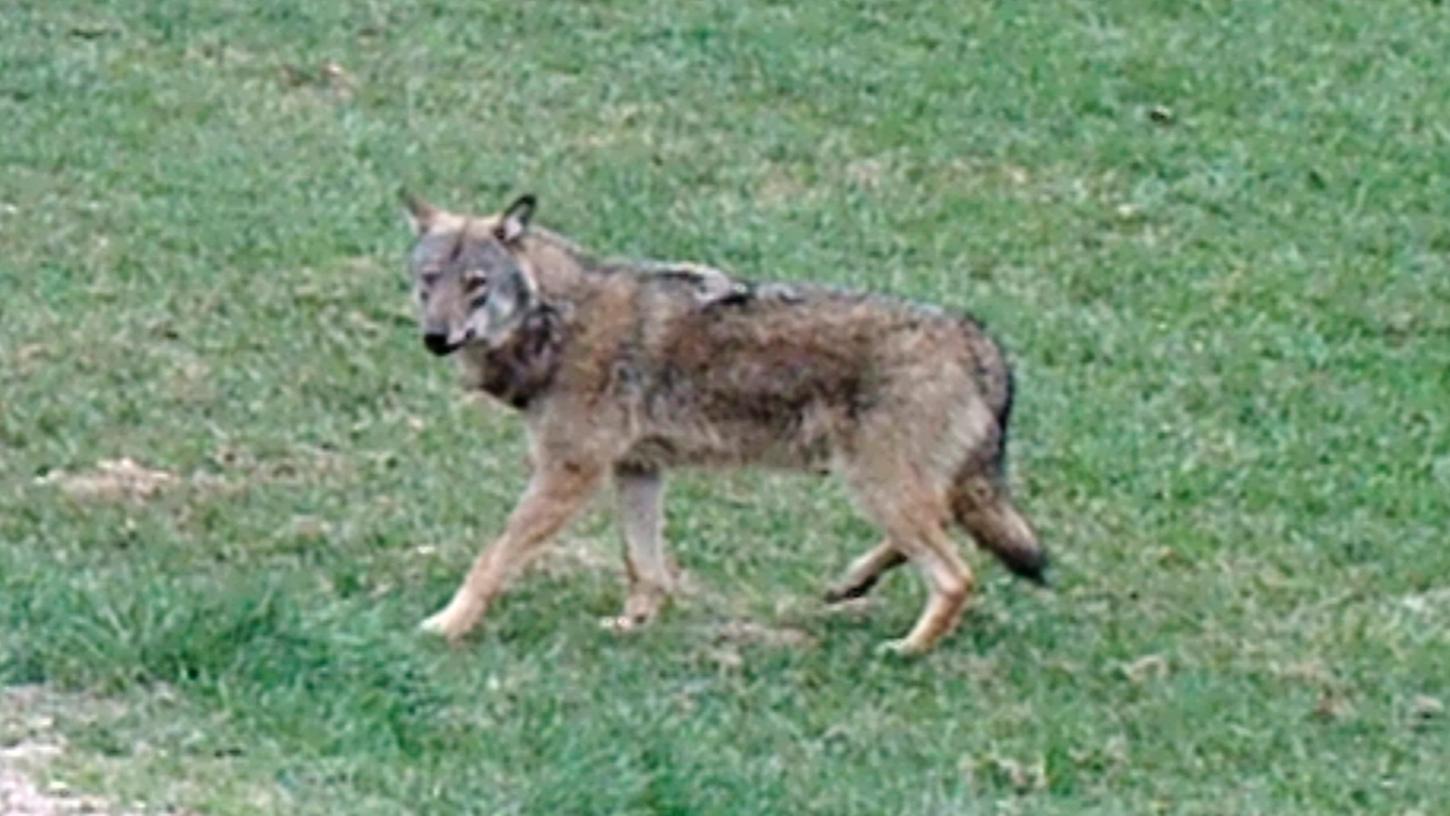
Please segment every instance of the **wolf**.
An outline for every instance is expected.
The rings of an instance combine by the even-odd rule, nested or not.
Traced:
[[[465,384],[518,411],[527,430],[530,481],[496,541],[482,551],[448,604],[423,622],[422,629],[456,641],[475,628],[511,577],[605,485],[612,482],[624,541],[628,589],[623,611],[607,624],[622,631],[653,621],[677,585],[677,575],[661,534],[665,473],[672,468],[757,466],[838,473],[884,538],[855,560],[824,596],[830,604],[866,595],[886,571],[911,561],[928,590],[925,607],[908,634],[882,647],[905,655],[926,652],[956,625],[976,581],[947,531],[955,523],[1018,575],[1043,583],[1048,555],[1006,489],[1004,463],[1014,379],[1001,348],[974,318],[892,298],[801,283],[755,283],[705,265],[600,261],[571,241],[531,222],[538,200],[525,194],[492,216],[453,213],[405,193],[405,210],[415,241],[408,258],[425,349],[457,361]]]

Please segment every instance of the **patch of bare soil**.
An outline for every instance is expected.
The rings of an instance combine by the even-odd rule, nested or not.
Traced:
[[[62,787],[53,785],[46,790],[41,790],[21,773],[6,766],[6,759],[0,756],[0,812],[8,816],[66,816],[70,814],[118,814],[122,812],[110,808],[106,802],[95,797],[74,795]]]
[[[142,466],[128,457],[114,460],[100,460],[94,469],[82,472],[55,471],[36,480],[41,484],[54,484],[64,493],[77,500],[103,501],[142,500],[148,499],[177,484],[179,479],[175,474]]]
[[[71,816],[75,814],[90,814],[94,816],[131,816],[132,812],[114,806],[102,798],[79,794],[57,781],[41,787],[36,781],[46,765],[64,753],[65,747],[62,739],[53,729],[53,719],[46,712],[46,706],[53,702],[43,689],[34,686],[0,689],[0,813],[4,816]]]

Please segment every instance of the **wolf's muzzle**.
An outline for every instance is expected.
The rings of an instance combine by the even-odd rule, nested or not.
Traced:
[[[429,351],[435,355],[440,356],[445,356],[455,351],[461,344],[450,343],[447,333],[427,333],[423,335],[423,343]]]

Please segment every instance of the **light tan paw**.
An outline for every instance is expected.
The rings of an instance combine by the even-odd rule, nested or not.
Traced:
[[[925,653],[929,648],[914,642],[907,638],[900,638],[886,641],[879,644],[876,649],[876,653],[881,656],[914,657]]]
[[[644,621],[640,621],[627,615],[607,616],[598,621],[600,628],[618,635],[627,634],[640,629]]]
[[[451,641],[457,641],[465,635],[472,629],[475,622],[469,620],[467,615],[461,613],[451,605],[424,620],[418,627],[420,632],[443,637]]]
[[[645,627],[655,620],[662,605],[663,597],[657,594],[650,593],[633,595],[627,600],[621,615],[606,617],[599,622],[602,627],[618,634],[632,632]]]

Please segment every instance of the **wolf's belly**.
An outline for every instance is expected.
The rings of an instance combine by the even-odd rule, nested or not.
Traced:
[[[807,412],[777,423],[741,420],[688,423],[664,423],[648,429],[630,449],[624,458],[624,463],[650,468],[693,467],[738,467],[751,465],[785,469],[820,469],[830,462],[836,436],[832,425]]]

